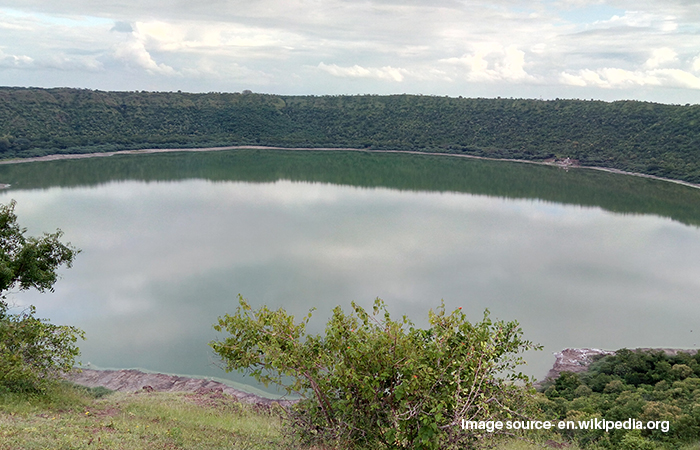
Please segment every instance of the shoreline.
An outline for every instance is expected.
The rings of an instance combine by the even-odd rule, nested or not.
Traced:
[[[287,406],[297,402],[293,399],[269,397],[248,392],[236,388],[211,378],[173,375],[155,372],[146,372],[135,369],[99,369],[77,368],[63,376],[64,379],[78,385],[91,388],[102,387],[115,391],[136,393],[157,391],[158,392],[191,392],[200,394],[216,392],[229,395],[244,403],[266,406],[276,404]]]
[[[700,189],[700,184],[646,174],[626,171],[618,169],[594,166],[582,166],[572,162],[568,158],[564,160],[544,161],[536,161],[506,158],[495,158],[471,155],[437,152],[424,152],[412,150],[378,150],[355,148],[321,147],[286,147],[243,145],[239,146],[205,147],[123,150],[105,152],[70,154],[58,154],[35,157],[0,160],[0,165],[63,160],[82,159],[120,155],[131,155],[184,152],[209,152],[250,149],[255,150],[309,151],[320,151],[324,152],[343,151],[373,153],[391,153],[434,156],[447,156],[483,160],[522,163],[558,167],[566,170],[573,169],[591,169],[616,174],[633,176],[673,183],[693,188]]]
[[[276,398],[244,391],[213,378],[182,375],[175,375],[132,369],[99,369],[77,368],[62,377],[75,384],[91,388],[102,387],[115,391],[136,393],[145,392],[192,392],[197,394],[216,392],[229,395],[244,403],[268,406],[275,403],[285,406],[295,403],[299,399]],[[594,348],[566,348],[553,353],[554,361],[546,375],[535,380],[533,386],[539,387],[558,378],[562,372],[580,373],[587,371],[590,365],[600,357],[614,355],[617,351]],[[693,355],[697,353],[698,349],[660,348],[636,348],[632,351],[659,351],[671,356],[683,352]]]

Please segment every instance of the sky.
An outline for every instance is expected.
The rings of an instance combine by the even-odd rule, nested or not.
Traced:
[[[134,91],[239,92],[245,90],[262,93],[304,95],[371,94],[412,94],[474,97],[565,98],[612,100],[629,99],[677,104],[700,104],[700,2],[696,0],[285,0],[0,0],[0,86],[70,87]]]

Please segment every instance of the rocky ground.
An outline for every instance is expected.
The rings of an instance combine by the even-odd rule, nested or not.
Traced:
[[[558,353],[554,353],[555,359],[553,366],[546,375],[545,380],[558,378],[559,374],[566,371],[577,373],[584,372],[597,356],[614,354],[616,352],[598,349],[584,348],[579,348],[575,349],[565,349]]]
[[[67,374],[66,379],[80,385],[88,387],[103,387],[116,391],[133,392],[144,391],[149,392],[153,391],[172,392],[194,392],[199,393],[218,392],[232,396],[245,403],[268,406],[274,403],[286,406],[294,402],[289,400],[276,400],[241,391],[225,384],[215,381],[202,378],[191,378],[155,373],[147,373],[136,370],[104,370],[82,369]]]
[[[554,364],[543,381],[550,379],[556,379],[561,372],[567,371],[577,373],[586,371],[591,363],[600,355],[610,355],[616,352],[592,348],[579,348],[577,349],[565,349],[560,352],[554,354],[555,358]],[[674,355],[680,352],[690,353],[692,355],[697,353],[697,350],[679,349],[657,348],[653,349],[649,348],[640,348],[634,350],[649,350],[662,351],[668,355]]]

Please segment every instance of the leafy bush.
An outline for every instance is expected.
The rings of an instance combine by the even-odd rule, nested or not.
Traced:
[[[58,326],[35,317],[35,310],[33,306],[19,315],[8,314],[4,305],[0,302],[0,388],[16,392],[24,392],[42,390],[46,382],[71,369],[79,352],[76,341],[84,336],[83,331],[71,326]]]
[[[353,302],[353,312],[348,315],[336,307],[323,335],[306,335],[306,328],[311,312],[298,324],[282,309],[275,311],[263,307],[256,311],[240,296],[236,314],[223,316],[213,328],[229,333],[228,338],[209,344],[225,363],[226,370],[248,370],[259,382],[276,384],[303,397],[290,416],[293,427],[304,441],[333,441],[346,446],[423,449],[476,447],[503,430],[488,434],[485,430],[462,430],[462,420],[476,421],[503,420],[519,417],[528,410],[529,391],[516,383],[530,381],[515,369],[522,361],[520,352],[538,347],[523,339],[517,322],[491,321],[487,310],[482,321],[472,325],[460,308],[447,315],[443,305],[429,315],[430,329],[417,329],[405,316],[399,321],[392,320],[383,302],[377,298],[371,314]]]
[[[15,202],[6,205],[0,205],[0,390],[19,392],[43,390],[47,381],[56,378],[59,373],[70,370],[79,351],[75,344],[78,338],[83,338],[83,332],[74,327],[54,325],[35,317],[35,308],[31,306],[19,314],[10,314],[5,293],[11,289],[25,290],[34,288],[42,292],[52,290],[57,277],[56,269],[64,264],[70,266],[78,250],[60,242],[61,231],[38,238],[24,236],[25,230],[19,226],[14,212]]]

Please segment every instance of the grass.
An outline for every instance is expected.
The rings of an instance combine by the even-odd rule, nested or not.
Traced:
[[[63,384],[55,387],[46,395],[34,395],[0,394],[0,450],[39,449],[73,450],[86,449],[124,450],[191,449],[254,449],[293,448],[284,443],[280,411],[240,404],[232,398],[218,393],[197,394],[191,393],[114,393],[100,397],[98,392]]]
[[[102,388],[88,389],[65,383],[51,387],[45,395],[0,393],[0,450],[50,449],[55,450],[190,450],[243,449],[328,450],[332,448],[307,448],[295,444],[283,433],[282,410],[278,407],[266,408],[243,404],[228,396],[217,392],[202,393],[121,393],[108,391]],[[507,440],[496,446],[494,450],[540,450],[544,448],[557,448],[544,442],[533,443],[517,440]],[[681,447],[677,450],[698,449],[696,444]],[[571,444],[567,450],[582,450],[575,444]]]

